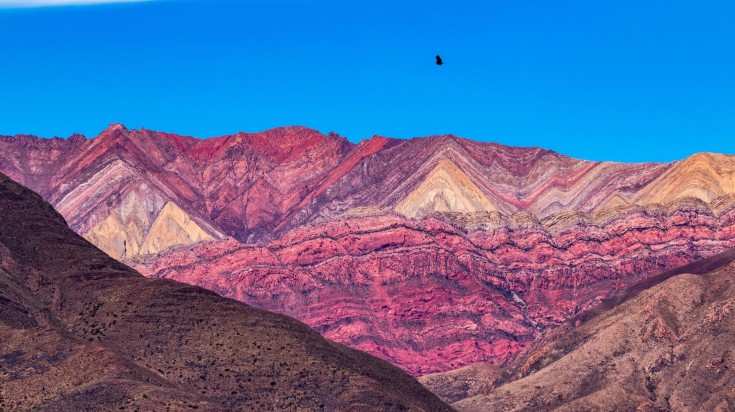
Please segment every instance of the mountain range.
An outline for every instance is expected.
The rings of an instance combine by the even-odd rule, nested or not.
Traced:
[[[449,371],[473,364],[499,364],[510,360],[556,328],[625,289],[658,273],[721,253],[735,246],[735,157],[701,152],[678,162],[632,164],[578,160],[539,148],[517,148],[445,135],[405,140],[376,137],[355,144],[333,133],[325,134],[300,126],[203,139],[145,130],[129,130],[115,123],[95,138],[44,139],[25,135],[0,137],[0,171],[40,194],[62,214],[71,228],[108,254],[153,278],[168,278],[194,284],[263,309],[297,317],[330,339],[386,359],[416,376]]]

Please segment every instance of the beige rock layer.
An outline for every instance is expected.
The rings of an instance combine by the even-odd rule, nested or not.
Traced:
[[[203,241],[214,240],[214,237],[207,233],[180,208],[172,202],[168,202],[163,208],[156,219],[151,226],[141,248],[141,254],[155,254],[172,247],[183,245],[187,245]]]
[[[173,202],[166,203],[160,210],[152,224],[148,218],[148,211],[142,207],[143,203],[136,201],[137,197],[133,192],[130,198],[136,198],[129,202],[124,202],[121,208],[114,210],[109,216],[86,233],[84,237],[112,257],[119,260],[129,258],[140,255],[155,254],[172,247],[192,244],[203,241],[212,240],[216,238],[204,230],[185,212]]]
[[[155,196],[140,196],[132,191],[121,203],[120,207],[114,210],[104,219],[89,230],[84,237],[113,258],[122,259],[140,254],[140,247],[143,243],[148,229],[151,224],[151,216],[156,214],[163,204],[162,200]]]
[[[465,173],[449,160],[443,160],[430,172],[421,184],[396,206],[395,211],[409,217],[416,218],[434,212],[458,212],[463,213],[493,211],[498,210],[482,191],[473,183]]]
[[[634,199],[634,203],[644,205],[656,203],[668,203],[675,200],[688,197],[697,198],[709,203],[720,196],[735,193],[735,156],[711,153],[698,153],[679,162],[637,193]]]

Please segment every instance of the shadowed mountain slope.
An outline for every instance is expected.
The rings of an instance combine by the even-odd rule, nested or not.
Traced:
[[[436,411],[451,409],[404,372],[386,362],[329,341],[295,319],[255,309],[200,288],[168,280],[148,279],[109,257],[70,230],[61,216],[37,195],[0,174],[0,410],[116,410],[121,409],[174,410],[413,410]]]

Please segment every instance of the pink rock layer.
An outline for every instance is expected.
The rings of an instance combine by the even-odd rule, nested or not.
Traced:
[[[735,247],[735,207],[715,215],[705,203],[689,201],[666,208],[623,207],[615,214],[594,220],[578,215],[555,216],[543,222],[534,221],[528,214],[486,216],[480,228],[466,230],[456,224],[456,216],[445,215],[412,220],[395,215],[367,216],[304,226],[294,230],[267,246],[244,245],[232,239],[169,252],[132,264],[146,276],[165,277],[201,286],[244,302],[298,318],[332,339],[391,361],[415,375],[446,371],[477,362],[499,363],[511,357],[546,330],[595,305],[599,301],[647,276]]]

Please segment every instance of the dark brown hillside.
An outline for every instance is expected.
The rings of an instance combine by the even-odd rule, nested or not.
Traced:
[[[168,280],[147,279],[98,250],[67,227],[62,217],[37,195],[0,174],[0,410],[182,410],[334,410],[415,410],[438,411],[451,409],[401,370],[376,358],[328,341],[297,320],[249,307],[200,288]]]

